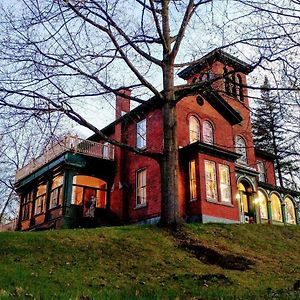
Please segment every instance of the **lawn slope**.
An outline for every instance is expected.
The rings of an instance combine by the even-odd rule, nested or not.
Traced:
[[[80,300],[101,299],[249,299],[300,299],[300,292],[294,291],[293,284],[300,279],[300,228],[295,226],[249,225],[215,225],[187,224],[178,232],[174,233],[160,229],[154,226],[130,226],[105,228],[34,232],[0,233],[0,299],[76,299]]]

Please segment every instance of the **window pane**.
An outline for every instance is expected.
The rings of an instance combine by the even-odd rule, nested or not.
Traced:
[[[63,183],[63,175],[59,175],[55,177],[54,176],[52,183],[52,185],[51,189],[53,189],[57,187],[62,185]]]
[[[230,180],[229,167],[226,165],[219,165],[220,181],[220,182],[221,202],[231,202],[231,191]]]
[[[196,173],[195,160],[191,161],[190,161],[189,165],[189,169],[190,187],[190,199],[196,199],[197,197],[197,190]]]
[[[38,196],[42,195],[46,193],[46,184],[42,184],[38,186],[37,192],[37,196]]]
[[[210,144],[213,144],[213,128],[211,124],[210,123],[210,122],[205,121],[203,124],[203,142]]]
[[[267,199],[265,195],[260,191],[258,191],[258,196],[260,212],[260,215],[262,219],[268,219],[268,214],[267,203]]]
[[[205,169],[206,187],[206,195],[207,199],[216,200],[217,200],[217,192],[216,179],[215,164],[214,162],[206,161],[205,162]]]
[[[200,139],[200,125],[198,119],[192,116],[192,117],[189,118],[189,129],[190,143],[201,140]]]
[[[77,205],[82,205],[83,197],[83,189],[82,187],[74,186],[73,185],[72,192],[72,202],[70,203]]]
[[[271,198],[271,206],[272,216],[272,220],[282,222],[282,216],[281,203],[279,198],[276,194],[272,194],[270,200]]]
[[[245,140],[241,137],[240,136],[236,136],[235,140],[235,144],[236,152],[242,156],[238,159],[238,162],[247,164],[247,153]]]
[[[259,174],[259,181],[264,182],[266,181],[266,173],[264,163],[262,161],[258,161],[257,163],[257,167]]]
[[[146,119],[143,120],[137,123],[137,131],[136,142],[137,148],[142,148],[146,147]]]
[[[137,206],[146,204],[146,170],[141,170],[136,172],[136,204]]]
[[[287,223],[290,224],[296,224],[295,208],[293,203],[291,199],[290,198],[286,198],[285,201],[286,218]]]

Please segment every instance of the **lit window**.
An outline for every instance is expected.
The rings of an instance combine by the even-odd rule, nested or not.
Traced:
[[[257,168],[259,173],[258,180],[261,182],[266,182],[266,171],[264,163],[265,162],[259,161],[257,163]]]
[[[196,167],[195,160],[193,160],[189,162],[189,174],[190,192],[190,200],[193,200],[197,198],[197,189],[196,172]]]
[[[262,220],[263,219],[267,220],[268,218],[267,200],[267,198],[265,194],[263,192],[259,191],[258,192],[258,200],[260,212],[260,216]]]
[[[213,128],[212,124],[210,122],[206,121],[204,121],[203,126],[203,142],[208,144],[212,144],[214,143]]]
[[[296,222],[295,207],[293,202],[288,196],[285,200],[286,219],[286,222],[289,224],[296,224]]]
[[[224,165],[220,164],[219,167],[220,185],[221,201],[231,203],[231,193],[230,178],[229,167],[226,165]]]
[[[238,74],[237,76],[238,82],[237,93],[238,91],[238,97],[239,101],[243,102],[244,100],[242,81],[241,75]]]
[[[137,148],[141,149],[146,147],[146,119],[143,120],[137,123],[137,129],[136,144]]]
[[[241,156],[237,161],[240,163],[247,164],[247,153],[245,140],[241,137],[240,136],[236,136],[235,141],[235,148],[237,153],[241,155]]]
[[[206,198],[210,200],[213,200],[217,201],[217,193],[216,174],[215,163],[210,161],[205,161],[205,171],[206,189]]]
[[[136,172],[136,205],[137,207],[146,205],[146,170],[144,169]]]
[[[282,222],[282,216],[281,203],[279,198],[276,194],[272,194],[270,198],[271,202],[271,208],[272,216],[272,220],[280,222]]]
[[[63,175],[59,175],[55,177],[54,176],[52,183],[50,194],[50,209],[58,206],[63,204],[63,195],[62,191],[63,181]]]
[[[41,184],[43,185],[39,185],[37,191],[35,201],[35,214],[39,214],[43,212],[44,210],[45,203],[46,197],[46,184]]]
[[[192,116],[189,119],[189,131],[190,143],[201,140],[200,139],[200,125],[199,121],[196,117]]]

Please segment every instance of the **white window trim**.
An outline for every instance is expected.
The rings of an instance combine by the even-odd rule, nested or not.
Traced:
[[[220,201],[223,203],[231,204],[232,202],[232,192],[231,185],[230,170],[229,166],[224,164],[220,164],[218,165],[219,169],[219,181],[220,197]],[[229,190],[229,201],[226,201],[222,199],[222,185],[226,185]],[[221,169],[222,167],[226,167],[228,179],[228,184],[224,183],[221,182],[222,177],[221,174],[222,174]]]

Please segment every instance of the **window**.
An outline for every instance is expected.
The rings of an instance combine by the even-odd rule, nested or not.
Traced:
[[[40,186],[39,184],[37,191],[35,201],[35,214],[39,214],[43,212],[44,210],[45,203],[46,197],[46,184],[41,184]]]
[[[108,159],[109,157],[109,144],[108,142],[104,142],[102,146],[102,156],[104,159]]]
[[[280,222],[282,222],[282,216],[281,203],[279,198],[278,195],[277,195],[273,193],[270,198],[271,202],[271,208],[272,216],[272,220]]]
[[[146,206],[146,170],[144,169],[136,172],[136,207]]]
[[[212,80],[214,77],[213,71],[211,70],[209,70],[208,75],[207,75],[209,80]]]
[[[22,212],[21,219],[24,220],[28,220],[30,217],[32,202],[32,192],[25,194],[22,198]]]
[[[228,72],[226,67],[224,67],[223,72],[224,87],[225,93],[229,95],[230,93],[229,83]]]
[[[296,224],[295,206],[294,205],[293,201],[288,197],[286,197],[285,200],[286,219],[286,222],[289,224]]]
[[[258,191],[258,200],[260,212],[260,216],[262,220],[263,219],[267,220],[268,218],[267,200],[267,198],[265,194],[261,191]]]
[[[146,147],[146,119],[143,120],[137,123],[137,131],[136,144],[137,148],[141,149]]]
[[[241,75],[238,74],[237,76],[238,84],[237,90],[238,96],[239,101],[243,102],[244,100],[242,81]]]
[[[237,161],[240,163],[247,164],[247,158],[246,143],[244,139],[240,136],[236,136],[235,141],[235,148],[237,153],[241,155],[241,156]]]
[[[196,172],[196,167],[195,160],[193,160],[189,162],[189,175],[190,193],[190,200],[193,200],[197,198],[197,189]]]
[[[224,202],[231,203],[231,191],[230,178],[229,167],[226,165],[224,165],[220,164],[219,167],[220,185],[220,191],[221,201]]]
[[[192,116],[189,119],[189,131],[190,143],[201,140],[200,139],[200,125],[199,121],[196,117]]]
[[[203,142],[208,144],[212,144],[214,143],[213,128],[212,124],[210,122],[206,121],[204,121],[203,126]]]
[[[50,205],[49,207],[50,209],[58,206],[63,204],[63,195],[62,191],[63,181],[63,175],[59,175],[55,177],[54,177],[52,181],[50,195]]]
[[[265,165],[263,161],[258,161],[257,164],[257,169],[259,173],[258,180],[261,182],[266,182],[266,172]]]
[[[230,91],[233,97],[236,97],[237,95],[236,82],[236,78],[234,72],[232,75],[231,73],[230,86]]]
[[[208,200],[212,200],[217,201],[217,193],[216,174],[215,163],[210,161],[205,161],[205,172],[206,190],[206,197]]]

